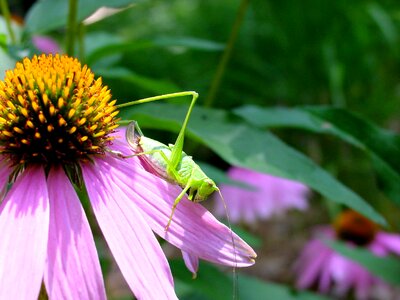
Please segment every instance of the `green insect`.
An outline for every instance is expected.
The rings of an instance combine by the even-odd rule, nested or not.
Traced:
[[[192,100],[181,129],[175,143],[167,145],[152,139],[144,136],[135,120],[129,124],[126,133],[126,139],[131,148],[136,153],[132,156],[140,156],[146,167],[159,176],[169,182],[177,184],[183,189],[174,202],[171,214],[165,229],[167,231],[171,223],[176,208],[179,203],[185,194],[188,193],[188,199],[194,202],[199,202],[208,198],[214,191],[221,192],[213,180],[206,175],[195,161],[183,151],[184,137],[191,112],[198,97],[197,92],[186,92],[176,93],[147,98],[121,105],[120,107],[134,104],[138,104],[175,97],[191,95]]]

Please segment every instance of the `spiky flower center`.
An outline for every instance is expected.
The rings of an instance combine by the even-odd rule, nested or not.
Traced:
[[[115,118],[118,113],[115,106],[115,100],[111,100],[110,90],[102,84],[101,78],[95,79],[94,75],[86,65],[82,67],[78,60],[64,55],[43,55],[26,58],[21,63],[17,63],[15,69],[7,71],[4,81],[0,81],[0,152],[3,157],[7,156],[15,165],[30,163],[55,164],[73,164],[83,160],[89,160],[91,155],[103,154],[112,138],[108,135],[118,126]]]
[[[336,220],[334,226],[335,224],[336,233],[338,237],[343,240],[351,241],[356,244],[361,246],[366,245],[373,241],[378,230],[378,226],[374,223],[362,215],[357,212],[350,210],[348,210],[341,213]]]

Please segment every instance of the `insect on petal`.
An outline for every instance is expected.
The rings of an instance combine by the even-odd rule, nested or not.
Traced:
[[[231,266],[243,267],[253,265],[256,255],[253,249],[227,227],[221,223],[208,211],[202,205],[189,201],[185,196],[178,205],[170,227],[166,233],[164,230],[170,216],[172,206],[176,196],[180,193],[181,189],[141,169],[137,169],[137,175],[132,179],[132,163],[132,159],[121,161],[117,164],[113,163],[116,167],[110,170],[110,175],[115,183],[120,187],[124,194],[134,201],[137,207],[146,218],[147,222],[156,233],[180,249],[198,257],[216,263]],[[235,240],[232,245],[232,238]]]

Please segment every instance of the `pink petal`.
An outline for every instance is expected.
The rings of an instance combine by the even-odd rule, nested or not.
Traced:
[[[330,257],[331,253],[330,249],[325,246],[320,240],[315,239],[309,242],[305,247],[301,255],[297,261],[295,267],[297,271],[298,275],[296,286],[301,289],[307,288],[313,285],[317,280],[324,268],[326,260]]]
[[[69,180],[60,167],[59,169],[52,169],[48,177],[48,184],[50,204],[50,222],[47,265],[44,276],[46,289],[50,299],[106,299],[105,290],[98,255],[88,221],[75,191]]]
[[[0,230],[2,239],[0,245],[0,299],[37,299],[39,294],[44,270],[48,237],[49,223],[49,212],[48,195],[45,176],[43,169],[39,167],[30,167],[21,174],[13,185],[0,207]]]
[[[185,196],[177,207],[169,231],[164,230],[169,218],[174,200],[181,190],[178,186],[170,184],[142,169],[135,167],[137,159],[118,160],[110,158],[108,162],[116,167],[110,170],[110,174],[121,189],[132,201],[136,201],[136,206],[146,218],[149,225],[160,236],[180,249],[205,260],[225,265],[241,267],[253,265],[256,255],[253,249],[227,227],[221,223],[208,211],[202,205],[189,201]],[[133,178],[132,172],[136,173]]]
[[[159,244],[147,222],[135,206],[134,199],[129,199],[119,186],[119,182],[114,177],[114,166],[106,164],[99,158],[94,164],[82,166],[82,172],[92,206],[100,227],[118,265],[128,284],[138,299],[176,299],[171,271],[165,256]],[[131,169],[129,176],[135,181],[140,175]],[[113,160],[114,164],[120,160]]]
[[[400,235],[398,234],[382,232],[379,232],[376,236],[375,241],[372,243],[377,244],[379,244],[386,248],[389,251],[394,253],[398,255],[400,255]]]
[[[199,261],[198,257],[187,252],[183,251],[182,252],[182,256],[184,260],[184,262],[189,271],[192,272],[193,276],[193,280],[194,279],[197,277],[197,273],[199,265]]]
[[[372,276],[362,267],[357,265],[357,266],[353,268],[352,273],[353,273],[355,286],[354,285],[355,291],[356,299],[363,300],[369,299],[369,295],[371,287],[373,283]]]
[[[35,47],[40,51],[47,54],[51,53],[55,54],[60,52],[61,51],[60,47],[57,42],[53,39],[49,37],[36,35],[32,37],[32,41]]]

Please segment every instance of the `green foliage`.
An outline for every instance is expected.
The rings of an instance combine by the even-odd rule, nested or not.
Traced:
[[[64,27],[67,23],[68,1],[62,0],[41,0],[36,2],[29,12],[26,18],[26,29],[31,33],[41,33]],[[134,0],[113,0],[112,2],[104,0],[78,0],[78,21],[82,21],[101,7],[105,6],[116,8],[126,6],[135,2]]]
[[[283,285],[262,281],[250,276],[243,275],[239,273],[237,279],[237,291],[233,291],[234,285],[233,280],[234,276],[233,273],[229,274],[223,273],[215,267],[205,263],[201,264],[196,279],[192,279],[191,274],[185,268],[184,263],[180,260],[171,260],[171,266],[174,277],[179,281],[178,285],[185,285],[182,295],[178,295],[180,299],[225,300],[233,299],[233,293],[240,299],[256,300],[265,297],[269,299],[292,300],[304,299],[317,300],[327,299],[326,298],[309,292],[299,292],[291,289]]]
[[[250,123],[258,127],[267,128],[284,127],[305,129],[316,133],[333,135],[367,152],[372,158],[380,177],[383,190],[400,206],[400,155],[400,136],[380,128],[368,121],[346,110],[342,109],[327,107],[311,107],[283,108],[265,108],[253,106],[244,106],[235,110],[236,113]]]
[[[209,147],[224,159],[231,164],[278,176],[303,182],[331,200],[348,206],[360,212],[380,224],[385,224],[385,219],[361,198],[335,179],[303,154],[288,146],[270,133],[253,128],[238,120],[229,121],[225,112],[221,110],[198,108],[193,114],[188,129],[188,134]],[[179,130],[182,118],[179,114],[179,109],[186,108],[174,105],[153,104],[133,109],[127,109],[121,114],[124,118],[138,121],[141,126],[174,130]]]

